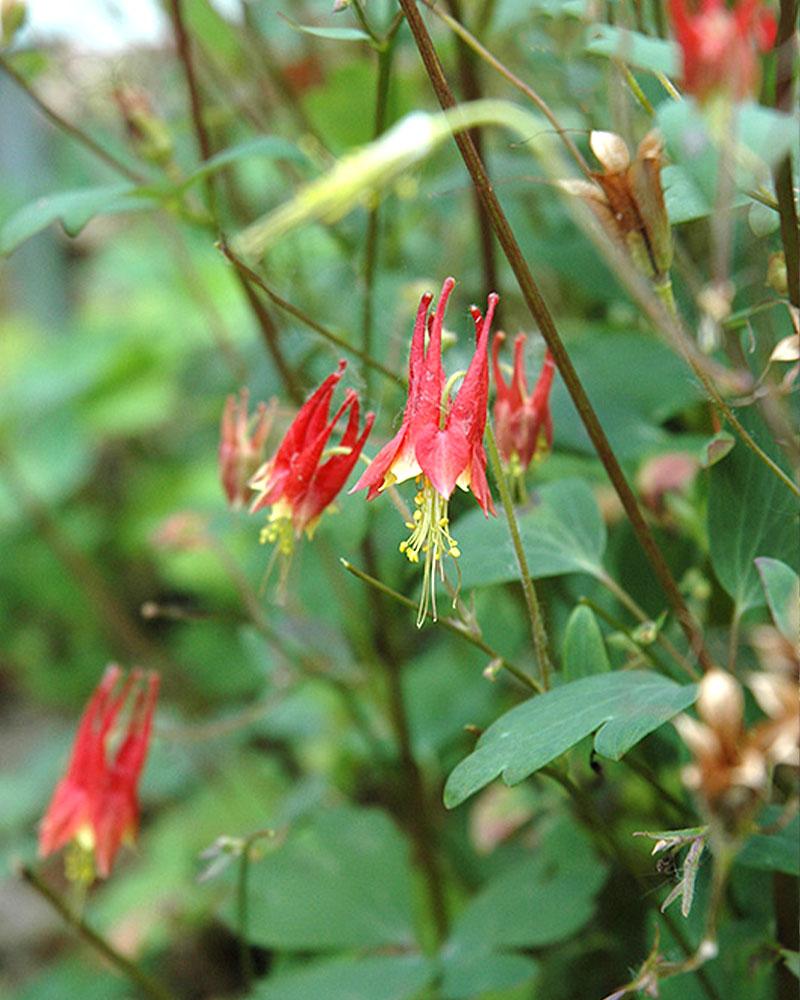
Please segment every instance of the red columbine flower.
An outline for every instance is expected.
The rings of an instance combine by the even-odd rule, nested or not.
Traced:
[[[760,73],[757,51],[766,52],[774,43],[778,26],[771,12],[761,9],[759,0],[741,0],[734,9],[727,9],[723,0],[701,0],[696,13],[690,14],[686,6],[686,0],[670,0],[670,12],[677,40],[682,51],[683,85],[686,92],[694,95],[701,103],[716,93],[727,95],[735,101],[740,101],[753,94],[758,85]]]
[[[138,826],[137,786],[147,754],[159,684],[158,674],[135,670],[123,681],[123,671],[116,665],[106,670],[82,717],[66,772],[56,788],[48,810],[40,826],[39,853],[43,858],[72,841],[76,850],[72,858],[75,878],[91,881],[95,873],[105,879],[109,874],[122,841],[134,841]],[[114,751],[108,745],[121,711],[127,706],[129,711],[126,724]]]
[[[327,377],[301,408],[274,456],[263,465],[250,482],[251,487],[259,492],[251,507],[251,513],[272,506],[268,524],[262,533],[262,541],[277,542],[282,553],[288,556],[295,540],[304,532],[311,537],[324,511],[333,501],[342,488],[361,452],[374,420],[372,412],[366,415],[363,429],[359,437],[359,400],[355,390],[347,390],[344,402],[329,420],[329,411],[333,392],[346,367],[346,361],[341,360],[336,372]],[[338,445],[326,451],[327,444],[340,419],[348,410],[349,416]]]
[[[477,307],[470,307],[476,329],[476,349],[455,399],[448,398],[454,377],[446,381],[441,359],[441,341],[445,308],[456,281],[449,276],[444,283],[434,315],[427,316],[433,296],[425,293],[420,302],[411,343],[409,366],[409,392],[402,425],[395,437],[381,449],[352,490],[368,488],[368,501],[387,487],[415,476],[419,484],[413,521],[406,525],[413,533],[399,546],[411,562],[418,562],[422,551],[425,559],[423,593],[417,622],[419,626],[427,615],[429,598],[435,618],[435,572],[443,576],[442,559],[445,554],[457,558],[460,553],[448,527],[447,503],[456,485],[472,492],[485,514],[495,513],[486,478],[486,457],[482,441],[486,422],[488,398],[488,338],[498,296],[490,293],[485,319]],[[427,349],[425,343],[426,326],[428,333]]]
[[[272,424],[273,414],[263,402],[259,404],[252,421],[248,415],[249,394],[247,388],[241,388],[239,401],[232,395],[228,397],[222,415],[219,454],[219,465],[221,481],[230,507],[237,508],[242,507],[249,497],[248,482],[263,461],[264,446]]]
[[[525,372],[524,351],[526,336],[523,332],[515,338],[513,372],[510,384],[506,384],[499,363],[499,349],[505,339],[505,333],[498,332],[492,344],[492,362],[496,393],[494,412],[494,424],[498,447],[503,460],[517,476],[522,476],[534,459],[544,456],[552,446],[553,430],[549,399],[555,368],[553,357],[547,348],[539,377],[531,394],[528,389]]]

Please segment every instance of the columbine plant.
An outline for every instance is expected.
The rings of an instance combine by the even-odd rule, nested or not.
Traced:
[[[532,392],[528,390],[524,354],[526,335],[522,332],[515,338],[513,371],[510,383],[505,382],[499,359],[499,351],[505,339],[504,332],[497,332],[492,345],[492,364],[496,395],[493,414],[497,446],[503,461],[517,485],[520,495],[524,497],[524,475],[532,462],[543,459],[552,447],[553,427],[549,404],[549,398],[554,376],[555,366],[552,354],[546,349],[541,370]]]
[[[419,305],[410,349],[408,398],[400,431],[376,455],[353,489],[367,488],[369,501],[389,486],[415,477],[418,486],[413,519],[406,524],[411,534],[399,547],[412,563],[424,562],[424,579],[416,625],[421,626],[430,608],[436,618],[436,575],[444,579],[443,559],[446,554],[455,559],[461,554],[449,528],[448,502],[456,485],[472,492],[485,514],[495,513],[486,476],[486,456],[483,445],[488,403],[488,339],[498,296],[490,293],[485,317],[474,305],[471,310],[476,329],[476,348],[457,395],[451,400],[450,393],[459,373],[446,380],[441,358],[442,328],[447,302],[456,282],[449,276],[444,283],[434,315],[427,316],[433,295],[424,294]]]
[[[39,831],[39,853],[43,858],[69,844],[71,848],[66,864],[68,876],[74,881],[88,884],[97,876],[107,878],[122,843],[133,843],[138,829],[138,784],[148,751],[159,684],[158,674],[133,670],[124,681],[121,667],[109,667],[90,700],[80,722],[72,752],[65,774],[57,786]],[[129,713],[115,750],[110,747],[120,717],[125,711]]]
[[[363,428],[359,436],[360,405],[357,393],[351,389],[346,391],[345,400],[329,420],[329,412],[333,393],[347,365],[343,359],[335,372],[327,377],[300,409],[285,435],[277,451],[253,476],[249,486],[258,493],[250,509],[254,513],[270,506],[269,521],[261,534],[261,541],[276,544],[276,551],[287,558],[291,555],[295,542],[304,533],[311,539],[323,513],[332,503],[342,488],[359,457],[374,420],[372,412],[366,415]],[[329,448],[328,443],[340,420],[349,411],[348,419],[338,445]]]

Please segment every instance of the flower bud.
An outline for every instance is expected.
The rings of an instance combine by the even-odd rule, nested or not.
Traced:
[[[124,122],[129,139],[135,151],[146,161],[165,168],[172,160],[174,150],[172,138],[164,121],[154,113],[148,96],[144,91],[128,86],[122,86],[114,89],[113,96]]]

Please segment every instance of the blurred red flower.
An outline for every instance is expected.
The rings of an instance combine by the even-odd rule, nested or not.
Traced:
[[[270,411],[264,402],[259,403],[252,421],[248,415],[249,394],[247,388],[241,388],[238,402],[233,394],[227,398],[222,414],[219,453],[219,465],[221,481],[230,507],[240,508],[249,497],[248,482],[263,460],[264,446],[272,424],[274,410]]]
[[[552,446],[553,428],[549,400],[555,369],[554,361],[549,349],[546,350],[541,370],[533,391],[529,392],[525,372],[524,349],[527,336],[522,332],[515,338],[513,371],[510,384],[506,383],[499,364],[499,351],[506,334],[498,332],[492,344],[492,362],[496,393],[494,409],[494,424],[498,447],[505,464],[518,466],[519,473],[524,473],[535,458],[543,456]]]
[[[108,876],[122,842],[133,842],[137,831],[139,813],[137,788],[148,750],[160,680],[156,673],[134,670],[123,681],[123,670],[114,664],[108,668],[90,700],[81,719],[70,759],[65,774],[58,784],[40,827],[39,852],[43,858],[73,841],[80,851],[91,858],[91,871],[104,878]],[[127,707],[129,715],[115,752],[108,745],[120,713]]]
[[[677,40],[682,52],[683,87],[686,92],[692,94],[701,102],[716,94],[726,95],[736,102],[753,95],[761,76],[757,52],[767,52],[774,45],[777,29],[775,18],[770,11],[762,9],[759,0],[741,0],[735,8],[728,9],[722,0],[702,0],[696,12],[690,13],[684,0],[670,0],[670,13]]]

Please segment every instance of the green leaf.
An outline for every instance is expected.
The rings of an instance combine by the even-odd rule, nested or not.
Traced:
[[[261,983],[252,995],[257,1000],[308,1000],[315,997],[331,1000],[355,1000],[362,997],[371,1000],[405,1000],[416,996],[432,981],[434,970],[429,959],[416,955],[398,956],[372,956],[355,959],[332,959],[310,963],[302,968],[278,974]]]
[[[60,221],[66,233],[74,237],[97,215],[140,211],[156,208],[156,203],[150,198],[141,196],[134,184],[122,183],[62,192],[41,197],[19,209],[7,218],[0,229],[0,254],[7,255],[28,239],[56,221]]]
[[[797,850],[800,839],[800,815],[796,814],[792,821],[776,832],[767,834],[757,833],[750,837],[736,858],[737,862],[747,867],[770,871],[776,871],[800,877],[800,855]],[[764,809],[759,818],[760,825],[768,827],[781,820],[781,806],[769,806]]]
[[[415,945],[410,888],[411,877],[406,843],[386,815],[378,811],[345,807],[320,814],[314,821],[290,834],[285,846],[252,867],[250,887],[251,940],[266,947],[306,950],[318,950],[391,945],[406,948]]]
[[[443,956],[443,976],[441,994],[449,1000],[471,1000],[489,991],[510,989],[531,981],[538,974],[538,965],[533,959],[523,955],[479,952],[460,953]]]
[[[279,136],[263,136],[241,143],[217,153],[188,175],[174,190],[181,192],[187,189],[199,180],[243,159],[261,157],[276,160],[289,160],[306,166],[309,162],[308,157],[293,143]]]
[[[780,560],[767,557],[761,557],[754,560],[758,571],[772,618],[781,633],[792,643],[796,640],[798,632],[798,609],[800,609],[800,578],[797,573]]]
[[[457,920],[447,949],[453,953],[469,955],[499,949],[540,947],[564,940],[577,932],[593,915],[596,895],[606,879],[606,867],[594,852],[589,836],[570,818],[560,818],[537,844],[536,850],[507,866],[472,899]]]
[[[363,30],[350,27],[323,27],[311,25],[302,25],[284,14],[280,14],[281,18],[295,30],[312,36],[341,41],[369,41],[369,35]]]
[[[707,441],[701,450],[700,461],[703,468],[710,468],[722,459],[729,453],[736,443],[736,439],[733,435],[726,431],[720,431]]]
[[[675,437],[659,426],[703,398],[692,378],[687,377],[685,364],[665,345],[650,337],[610,331],[600,326],[586,328],[586,335],[569,343],[570,355],[614,450],[621,460],[640,460],[660,449],[674,449]],[[556,448],[595,456],[595,450],[561,379],[556,376],[551,399]]]
[[[617,760],[644,737],[694,702],[697,695],[697,685],[682,686],[658,675],[642,671],[619,671],[583,678],[530,699],[501,716],[480,738],[474,751],[457,766],[447,780],[444,796],[445,805],[452,809],[501,774],[507,785],[514,785],[558,757],[582,739],[595,731],[594,748],[601,755]]]
[[[670,222],[674,225],[710,216],[714,210],[713,200],[694,180],[691,173],[682,167],[675,164],[669,164],[662,169],[661,176],[666,208]],[[737,207],[747,204],[749,200],[744,193],[734,195],[733,206]]]
[[[652,73],[663,73],[670,76],[677,74],[679,67],[678,47],[672,42],[647,36],[638,32],[598,23],[589,29],[589,39],[585,47],[586,52],[620,60],[627,64]]]
[[[748,447],[739,442],[731,452],[713,466],[709,472],[708,525],[711,561],[717,578],[736,604],[739,612],[766,604],[765,593],[754,561],[756,557],[770,556],[786,558],[788,553],[797,553],[797,523],[798,505],[786,487]],[[760,446],[778,461],[769,433],[758,416],[750,410],[740,413],[740,419]]]
[[[800,952],[788,950],[789,949],[781,949],[781,954],[786,965],[793,974],[800,980]]]
[[[584,605],[580,605],[573,610],[567,623],[563,651],[563,672],[565,680],[571,681],[579,678],[609,671],[610,667],[602,633],[592,610]]]
[[[710,127],[708,118],[691,98],[679,102],[665,101],[657,109],[658,124],[665,138],[668,151],[674,164],[683,170],[686,181],[695,191],[696,197],[710,208],[715,202],[721,154],[718,141]],[[733,152],[736,164],[736,185],[740,193],[770,182],[772,167],[798,146],[797,118],[750,102],[737,107],[735,133],[725,132],[738,147]]]
[[[533,505],[528,509],[517,509],[519,528],[533,578],[549,577],[574,572],[585,572],[595,575],[602,573],[602,558],[606,542],[605,526],[590,486],[580,479],[565,479],[542,486],[535,494]],[[453,532],[463,554],[461,561],[462,584],[466,588],[484,586],[518,579],[519,573],[507,526],[502,516],[487,520],[478,509],[457,520]]]

